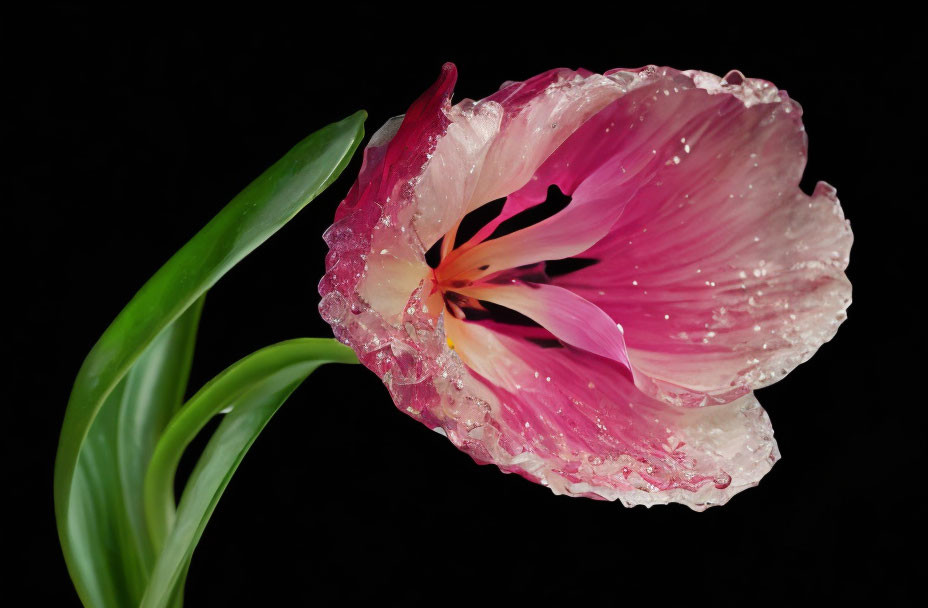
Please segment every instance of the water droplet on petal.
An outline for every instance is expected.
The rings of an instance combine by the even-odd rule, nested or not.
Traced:
[[[716,475],[713,481],[717,489],[725,489],[731,484],[732,480],[731,476],[723,471]]]
[[[348,310],[348,303],[344,297],[337,291],[333,290],[324,296],[318,304],[318,309],[323,319],[330,324],[337,324],[343,319]]]

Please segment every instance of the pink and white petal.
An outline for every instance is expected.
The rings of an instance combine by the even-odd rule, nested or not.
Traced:
[[[416,202],[408,185],[416,180],[448,125],[444,110],[448,105],[456,74],[454,66],[447,63],[435,84],[414,102],[405,116],[390,121],[374,135],[365,151],[361,174],[336,212],[336,221],[323,235],[330,249],[326,259],[326,272],[319,285],[321,315],[331,324],[336,337],[353,348],[364,363],[382,375],[383,349],[395,344],[400,351],[410,342],[408,322],[415,332],[428,326],[429,318],[434,323],[434,314],[421,313],[408,320],[408,301],[415,300],[418,307],[419,287],[432,272],[424,261],[421,245],[411,228]],[[437,335],[420,349],[429,352],[442,346],[433,326],[430,330]]]
[[[575,347],[615,361],[630,371],[630,366],[621,328],[607,314],[590,302],[565,289],[552,285],[515,281],[511,283],[499,284],[486,283],[464,287],[458,290],[461,294],[500,305],[520,313],[533,320],[551,333],[555,338]]]
[[[644,123],[657,120],[662,128],[648,138],[655,157],[662,161],[660,170],[642,176],[642,183],[607,237],[582,254],[601,263],[553,280],[596,304],[625,327],[626,344],[642,388],[673,403],[693,405],[730,400],[782,377],[834,335],[850,302],[850,285],[844,275],[853,236],[832,188],[820,182],[811,198],[797,188],[806,159],[806,142],[799,105],[764,81],[743,80],[739,85],[721,85],[700,72],[683,75],[710,90],[681,86],[679,73],[672,76],[678,91],[665,95],[671,84],[657,84],[657,92],[640,106]],[[666,100],[691,98],[677,105]]]
[[[622,213],[622,206],[616,204],[612,198],[595,194],[584,196],[578,192],[567,208],[555,215],[529,227],[470,247],[463,247],[451,254],[443,265],[442,277],[446,279],[475,280],[509,269],[548,260],[562,259],[579,254],[592,246],[608,234],[610,228]]]
[[[659,383],[653,387],[671,398],[701,403],[701,396],[688,394],[691,390],[721,400],[775,382],[805,360],[834,335],[846,315],[852,288],[844,274],[851,237],[831,188],[821,183],[812,198],[799,193],[794,202],[772,213],[756,216],[751,235],[713,250],[691,242],[680,242],[677,252],[682,267],[674,270],[634,256],[635,274],[623,269],[612,275],[610,267],[602,265],[600,277],[623,275],[623,281],[599,296],[599,290],[578,287],[584,276],[571,277],[577,290],[636,329],[627,339],[633,366]],[[703,254],[691,251],[702,247]]]
[[[491,201],[508,195],[523,186],[551,153],[585,121],[624,92],[613,80],[584,71],[555,69],[524,82],[509,84],[489,98],[476,102],[466,99],[444,111],[449,122],[444,136],[440,138],[421,175],[414,184],[417,200],[415,228],[426,251],[467,213]]]
[[[414,186],[416,209],[413,226],[425,251],[447,232],[453,231],[465,213],[464,209],[470,204],[481,179],[487,179],[484,169],[487,153],[498,135],[505,110],[496,103],[475,103],[469,100],[465,100],[460,103],[444,110],[450,121],[445,133],[437,142],[435,150]],[[446,243],[453,245],[453,233]]]
[[[779,457],[768,417],[751,394],[715,408],[679,409],[641,393],[616,362],[573,348],[544,348],[479,324],[446,317],[446,331],[456,351],[492,396],[479,399],[487,416],[477,425],[470,410],[466,422],[444,414],[437,417],[450,439],[481,462],[491,462],[552,489],[555,493],[621,501],[629,506],[679,502],[698,510],[727,501],[734,493],[757,484]],[[474,380],[468,379],[464,386],[470,389]]]
[[[388,120],[386,124],[374,134],[365,150],[361,173],[346,198],[336,211],[336,222],[346,216],[356,212],[362,207],[376,210],[383,206],[388,198],[405,187],[420,174],[424,165],[433,151],[437,141],[445,131],[449,123],[443,109],[449,105],[457,75],[456,67],[450,63],[445,63],[436,82],[413,103],[405,115]]]
[[[680,142],[680,130],[693,137],[708,124],[724,124],[718,115],[720,103],[696,87],[687,76],[668,69],[648,68],[614,76],[625,93],[584,123],[550,156],[526,185],[509,196],[500,216],[450,257],[447,262],[448,276],[460,275],[471,280],[511,267],[570,257],[584,252],[608,234],[630,202],[639,198],[641,190],[660,180],[668,165],[680,162],[676,152],[683,154],[687,144]],[[544,201],[549,185],[555,185],[573,200],[559,213],[537,224],[498,238],[482,242],[502,220]],[[464,275],[465,270],[488,268]]]
[[[468,208],[468,212],[490,201],[507,196],[525,185],[532,177],[540,165],[581,125],[607,105],[624,94],[624,89],[613,80],[584,70],[576,71],[562,68],[549,71],[523,83],[515,83],[503,88],[482,103],[498,103],[504,110],[504,121],[487,157],[487,166],[492,168],[481,181]]]

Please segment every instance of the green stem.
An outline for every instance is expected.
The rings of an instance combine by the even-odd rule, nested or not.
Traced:
[[[185,404],[170,421],[156,446],[145,476],[144,485],[144,502],[147,523],[155,554],[159,553],[175,519],[176,505],[174,494],[174,480],[178,464],[185,449],[212,417],[229,407],[234,407],[235,402],[255,386],[265,381],[270,376],[300,368],[306,368],[307,374],[320,365],[331,362],[344,363],[358,363],[357,358],[351,350],[332,339],[304,338],[283,342],[260,350],[234,364],[210,381]]]

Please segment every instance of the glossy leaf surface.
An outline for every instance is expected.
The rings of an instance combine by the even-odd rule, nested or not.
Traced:
[[[218,501],[246,452],[274,413],[309,374],[322,364],[331,362],[358,363],[352,350],[332,339],[294,339],[265,348],[236,363],[210,382],[189,401],[172,421],[159,442],[145,481],[146,499],[154,502],[153,511],[158,511],[158,504],[166,500],[173,504],[172,490],[176,469],[185,448],[209,420],[221,411],[231,409],[212,436],[187,483],[175,517],[172,512],[169,522],[156,522],[153,532],[158,540],[166,532],[142,607],[153,608],[168,606],[172,595],[187,569],[194,549]]]
[[[86,606],[117,606],[138,605],[155,555],[141,513],[140,472],[148,468],[147,458],[161,427],[177,406],[184,391],[200,299],[219,278],[286,223],[340,174],[362,139],[365,112],[359,112],[308,136],[242,191],[147,282],[111,324],[85,359],[76,379],[66,411],[55,464],[55,510],[62,550],[78,593]]]

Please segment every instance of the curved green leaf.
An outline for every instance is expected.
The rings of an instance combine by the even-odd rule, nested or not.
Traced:
[[[71,531],[81,556],[77,566],[85,570],[85,577],[95,585],[95,594],[114,604],[126,605],[137,602],[143,593],[154,562],[154,553],[150,542],[142,508],[142,482],[155,442],[182,401],[188,377],[202,299],[162,332],[143,353],[129,372],[105,401],[89,432],[79,458],[71,499],[82,508],[73,510]]]
[[[277,409],[311,372],[326,362],[358,363],[353,351],[334,339],[293,339],[268,347],[239,361],[211,381],[189,400],[171,421],[158,443],[145,480],[145,504],[153,504],[152,512],[158,512],[160,502],[167,500],[173,504],[173,483],[178,463],[187,445],[213,416],[228,408],[232,408],[213,435],[185,487],[175,519],[154,522],[153,537],[165,539],[141,605],[146,608],[168,607],[187,568],[194,549],[218,501],[248,449]]]
[[[155,553],[148,533],[143,503],[139,498],[143,493],[143,479],[157,441],[170,419],[183,403],[193,357],[197,328],[205,296],[201,296],[187,311],[156,338],[130,370],[122,382],[125,387],[121,393],[117,423],[116,452],[119,480],[125,512],[126,546],[121,549],[125,560],[138,563],[132,577],[133,597],[139,597],[147,582],[147,577],[154,564]],[[81,489],[86,491],[90,487],[82,484]]]
[[[137,604],[139,587],[144,581],[148,555],[137,509],[126,504],[125,493],[137,491],[136,462],[120,470],[118,451],[142,456],[150,446],[151,436],[134,445],[137,395],[125,395],[123,380],[157,337],[180,318],[222,275],[286,223],[340,174],[362,139],[365,113],[359,112],[304,139],[239,194],[148,281],[110,325],[85,360],[77,376],[66,412],[55,462],[55,511],[61,545],[73,582],[85,606],[121,606]],[[131,547],[136,547],[129,558],[123,553]],[[152,372],[139,369],[140,379]],[[121,479],[134,478],[123,488]]]

